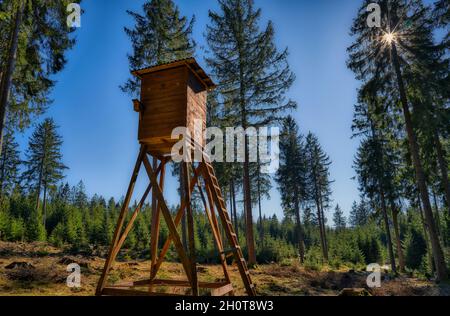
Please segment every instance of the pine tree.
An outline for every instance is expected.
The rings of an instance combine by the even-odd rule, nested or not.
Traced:
[[[20,160],[18,146],[18,144],[15,140],[14,136],[13,131],[8,128],[4,134],[3,145],[3,149],[0,155],[0,196],[10,193],[13,188],[18,182]]]
[[[126,12],[134,19],[135,23],[134,29],[124,28],[125,32],[132,42],[133,53],[128,56],[130,69],[133,70],[170,62],[175,60],[188,58],[194,54],[195,44],[191,37],[195,19],[193,17],[190,21],[185,17],[180,15],[179,9],[172,0],[151,0],[144,3],[143,8],[143,14],[130,11]],[[133,96],[138,94],[139,88],[139,83],[137,78],[131,78],[120,88],[125,92]]]
[[[75,41],[70,34],[75,29],[67,27],[67,15],[66,8],[69,3],[79,3],[80,1],[65,0],[55,1],[25,0],[5,0],[0,3],[0,12],[4,13],[4,18],[0,21],[3,43],[0,57],[2,62],[0,72],[1,76],[0,89],[0,151],[6,115],[20,128],[27,127],[31,121],[29,116],[41,114],[50,102],[47,96],[54,83],[49,76],[62,70],[66,62],[65,52],[74,45]]]
[[[220,88],[222,106],[226,102],[231,104],[229,115],[234,117],[236,122],[245,129],[251,126],[259,127],[271,124],[279,120],[285,110],[294,108],[296,104],[290,100],[286,100],[285,94],[294,81],[294,76],[287,63],[287,49],[279,53],[274,43],[274,28],[272,22],[268,22],[265,28],[261,29],[259,22],[261,18],[261,9],[255,9],[253,0],[219,0],[219,12],[209,11],[210,23],[207,27],[207,39],[212,55],[206,60],[217,80]],[[249,265],[256,264],[256,256],[254,242],[252,206],[253,202],[251,186],[248,137],[245,137],[244,151],[245,155],[245,161],[243,165],[243,179],[244,209],[246,217],[246,233],[249,258]]]
[[[340,207],[339,204],[337,204],[333,216],[333,220],[335,228],[337,231],[341,231],[345,229],[346,227],[346,219],[344,215],[343,216],[343,212]]]
[[[317,212],[317,221],[319,226],[321,245],[324,260],[328,262],[328,249],[326,231],[326,225],[325,210],[329,208],[331,192],[330,186],[331,182],[329,178],[329,167],[331,163],[330,159],[322,148],[317,137],[311,133],[309,133],[306,138],[306,142],[305,149],[307,165],[307,182],[309,201],[310,204],[315,204]]]
[[[281,135],[280,148],[280,167],[277,172],[276,179],[281,197],[282,205],[285,215],[289,217],[294,216],[296,224],[296,231],[298,248],[300,256],[301,263],[304,262],[305,251],[303,226],[301,220],[300,211],[301,205],[304,205],[307,199],[306,176],[306,163],[303,151],[303,140],[300,134],[295,120],[289,115],[284,123]]]
[[[62,172],[67,168],[62,162],[61,146],[63,142],[61,137],[57,131],[57,127],[53,119],[48,118],[38,125],[30,138],[26,155],[26,159],[24,163],[26,170],[23,175],[24,178],[27,182],[27,184],[36,195],[36,205],[35,209],[39,211],[40,197],[43,188],[43,222],[45,227],[46,221],[46,206],[48,189],[53,186],[64,177]]]

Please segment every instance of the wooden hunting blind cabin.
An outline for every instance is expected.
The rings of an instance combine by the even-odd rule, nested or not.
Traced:
[[[179,140],[171,140],[171,132],[177,127],[187,127],[193,137],[195,120],[201,120],[204,131],[206,124],[206,104],[207,92],[215,87],[214,83],[193,58],[184,60],[134,71],[131,73],[141,80],[141,101],[134,100],[134,110],[140,113],[138,138],[141,144],[146,144],[149,151],[162,156],[170,154],[172,146]]]
[[[172,130],[177,127],[187,127],[194,136],[194,120],[201,120],[203,129],[206,125],[206,106],[207,92],[216,86],[193,58],[190,58],[131,72],[141,80],[141,99],[133,101],[134,110],[139,113],[138,139],[141,146],[119,217],[107,258],[97,288],[96,295],[145,296],[184,295],[190,294],[194,296],[208,294],[215,296],[234,295],[234,290],[228,269],[231,257],[239,271],[247,294],[252,296],[256,295],[255,287],[251,280],[250,274],[230,218],[215,172],[208,155],[202,149],[202,162],[181,162],[181,182],[183,189],[179,208],[173,218],[163,196],[166,166],[171,160],[172,147],[178,140],[171,139]],[[151,259],[148,278],[134,281],[126,280],[113,284],[108,284],[108,275],[150,192],[152,197],[152,213],[150,227],[150,255]],[[206,282],[198,279],[195,249],[193,212],[191,206],[191,196],[195,188],[198,191],[211,228],[224,276],[215,282]],[[186,276],[184,280],[171,280],[158,278],[158,272],[173,241],[174,245]],[[141,166],[143,166],[150,182],[130,217],[129,207]],[[159,237],[161,214],[167,225],[169,236],[159,250]],[[183,245],[177,229],[183,217],[186,216],[188,244]],[[193,147],[203,149],[205,140],[184,139]]]

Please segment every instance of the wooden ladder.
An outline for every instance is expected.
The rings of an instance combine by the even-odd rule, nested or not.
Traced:
[[[211,194],[217,207],[218,213],[222,222],[225,233],[231,247],[230,249],[224,250],[224,255],[229,252],[233,253],[242,279],[248,295],[252,296],[256,296],[256,291],[255,286],[252,282],[249,270],[241,248],[238,241],[237,235],[234,230],[233,224],[226,209],[226,204],[224,199],[213,167],[207,154],[202,151],[203,165],[202,171],[207,187],[210,187]]]

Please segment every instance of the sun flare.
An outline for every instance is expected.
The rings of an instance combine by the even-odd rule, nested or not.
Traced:
[[[395,42],[395,33],[394,33],[388,32],[390,33],[386,33],[383,37],[383,39],[386,43],[391,44],[394,40]]]

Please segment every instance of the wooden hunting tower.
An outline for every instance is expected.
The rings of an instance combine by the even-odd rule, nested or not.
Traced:
[[[208,294],[218,296],[235,294],[228,270],[229,258],[232,258],[240,273],[246,292],[250,295],[256,295],[255,287],[251,280],[249,271],[241,249],[217,179],[209,157],[203,150],[205,140],[184,139],[192,148],[201,149],[202,162],[182,162],[180,168],[183,192],[180,201],[180,206],[174,218],[168,208],[163,195],[166,164],[171,161],[172,146],[180,140],[171,138],[172,130],[178,127],[187,127],[194,137],[195,120],[201,120],[201,130],[206,127],[206,108],[207,92],[215,87],[213,82],[192,57],[191,58],[131,72],[141,80],[141,100],[133,100],[134,110],[139,113],[139,124],[138,137],[141,147],[118,220],[107,260],[97,287],[96,295],[143,295],[147,296],[162,295],[190,294],[195,295]],[[152,193],[152,209],[150,249],[151,260],[148,279],[124,282],[108,285],[108,274],[128,235],[150,192]],[[193,213],[191,207],[191,195],[196,188],[199,193],[210,225],[225,278],[211,282],[198,281],[195,249]],[[187,279],[177,280],[157,279],[157,274],[173,241]],[[129,207],[137,178],[142,164],[147,174],[150,182],[125,226],[125,220],[129,214]],[[158,248],[161,214],[167,225],[169,235],[161,249]],[[187,220],[187,229],[188,245],[183,245],[177,229],[184,215]]]
[[[187,127],[193,137],[195,120],[202,122],[202,133],[206,125],[206,106],[207,92],[215,87],[214,83],[197,63],[196,59],[193,58],[135,71],[131,73],[141,80],[141,101],[134,100],[135,111],[140,112],[138,139],[141,144],[146,144],[149,151],[158,155],[163,156],[171,153],[171,148],[178,140],[171,139],[171,132],[177,127]]]

